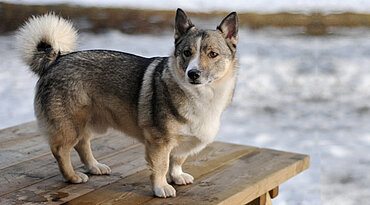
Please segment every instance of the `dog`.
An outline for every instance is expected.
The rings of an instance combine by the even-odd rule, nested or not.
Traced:
[[[74,171],[70,158],[70,152],[72,148],[76,150],[89,173],[99,175],[110,174],[111,170],[107,165],[100,163],[94,158],[90,146],[90,138],[93,133],[105,133],[109,127],[115,129],[145,144],[147,161],[151,172],[150,178],[154,195],[158,197],[176,197],[176,191],[167,181],[167,172],[172,182],[179,185],[192,184],[194,179],[190,174],[183,172],[181,166],[189,155],[196,154],[213,141],[219,129],[221,115],[232,99],[237,78],[237,61],[236,48],[238,40],[238,16],[234,11],[224,18],[215,30],[204,30],[196,28],[183,10],[178,9],[175,16],[174,51],[169,57],[158,57],[146,58],[123,52],[108,50],[96,50],[74,51],[77,38],[77,33],[71,22],[51,13],[36,17],[32,17],[16,32],[18,47],[24,61],[39,78],[36,87],[34,102],[34,109],[40,131],[47,137],[51,151],[57,161],[64,179],[72,183],[84,183],[89,179],[86,174]]]

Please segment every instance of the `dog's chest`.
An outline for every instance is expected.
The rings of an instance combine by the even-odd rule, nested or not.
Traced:
[[[181,127],[180,132],[181,135],[197,138],[203,145],[203,143],[207,144],[212,142],[218,131],[220,126],[220,120],[222,113],[228,104],[234,88],[235,81],[230,81],[216,87],[206,87],[199,89],[200,97],[194,98],[188,105],[184,110],[184,114],[189,121],[189,122]]]

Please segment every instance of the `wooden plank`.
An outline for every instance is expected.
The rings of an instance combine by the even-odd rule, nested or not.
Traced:
[[[50,152],[50,149],[47,142],[45,138],[39,135],[36,136],[27,138],[14,144],[10,144],[8,143],[6,147],[4,147],[0,148],[0,156],[4,156],[5,157],[0,157],[0,169],[3,169],[7,167],[12,166],[23,161],[25,161],[42,155]]]
[[[170,198],[165,201],[161,199],[153,199],[143,204],[161,204],[164,202],[170,204],[196,204],[200,202],[203,204],[245,204],[250,202],[292,177],[296,175],[309,167],[309,156],[272,150],[266,149],[261,149],[257,152],[254,152],[239,159],[226,168],[218,170],[195,181],[194,185],[178,189],[178,197],[174,198]]]
[[[144,145],[139,145],[134,148],[126,152],[122,152],[118,154],[113,157],[102,160],[102,162],[108,165],[112,168],[113,172],[110,176],[95,176],[89,175],[92,177],[88,183],[80,185],[80,188],[73,185],[69,185],[61,189],[50,189],[42,193],[49,201],[54,201],[58,202],[58,204],[66,202],[81,196],[101,187],[112,183],[122,178],[126,177],[135,173],[142,170],[147,169],[147,164],[144,156],[145,150]],[[70,195],[55,201],[54,194],[56,193],[65,193]]]
[[[108,165],[112,168],[112,174],[99,176],[89,175],[90,179],[87,183],[81,184],[73,184],[65,183],[60,175],[51,177],[43,181],[25,188],[4,196],[0,198],[0,204],[37,204],[41,203],[48,204],[59,204],[77,197],[92,191],[97,188],[111,183],[136,172],[146,168],[146,163],[144,157],[144,146],[140,144],[136,144],[102,160],[100,161]]]
[[[36,158],[41,157],[47,154],[50,154],[50,149],[48,145],[47,141],[44,136],[40,135],[35,121],[34,121],[2,130],[0,130],[0,170],[10,166],[13,166],[19,163]],[[96,138],[106,136],[104,135],[100,135],[98,136],[94,136],[92,140]]]
[[[44,136],[37,134],[33,136],[29,135],[34,133],[38,133],[35,129],[37,130],[35,122],[26,123],[24,127],[17,126],[10,129],[8,134],[7,136],[5,132],[2,132],[3,138],[3,143],[0,147],[0,156],[5,156],[0,158],[0,170],[23,162],[29,160],[44,156],[45,155],[50,154],[50,149],[47,141]],[[102,137],[106,135],[101,135],[97,136],[94,136],[92,140],[96,138]],[[14,138],[14,142],[11,141],[11,138]]]
[[[23,162],[0,170],[0,197],[4,195],[39,182],[49,178],[57,175],[60,176],[60,173],[56,161],[49,151],[48,153],[45,154],[36,158],[29,160]],[[108,136],[101,137],[96,139],[92,141],[92,149],[94,154],[98,159],[106,157],[113,153],[134,145],[139,144],[136,140],[126,137],[120,133],[116,132]],[[72,163],[77,167],[82,165],[76,152],[72,150],[71,155]]]
[[[68,202],[68,204],[140,204],[153,199],[149,178],[149,172],[147,169],[108,185]],[[193,175],[196,181],[202,176],[212,172],[231,163],[242,156],[255,152],[259,148],[224,143],[214,142],[203,150],[198,156],[191,157],[184,165],[184,171]],[[190,187],[188,186],[174,186],[178,190],[184,187]]]
[[[36,121],[31,121],[33,122],[29,122],[19,125],[0,130],[0,148],[2,148],[7,146],[11,144],[15,144],[20,142],[40,135],[38,131]]]

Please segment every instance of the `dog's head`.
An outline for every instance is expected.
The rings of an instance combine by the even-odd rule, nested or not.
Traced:
[[[210,84],[225,76],[234,66],[236,59],[236,47],[238,40],[238,19],[237,14],[233,12],[223,19],[219,26],[217,26],[216,30],[201,30],[196,28],[192,23],[183,10],[178,9],[176,14],[175,25],[175,50],[174,54],[176,71],[185,83],[196,85]]]

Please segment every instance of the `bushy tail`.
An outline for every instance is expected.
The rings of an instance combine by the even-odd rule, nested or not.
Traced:
[[[49,65],[61,54],[65,54],[74,51],[77,38],[77,31],[73,27],[72,23],[52,13],[49,13],[42,16],[33,17],[29,18],[23,26],[18,30],[16,35],[18,48],[24,62],[28,64],[33,72],[40,76]]]

